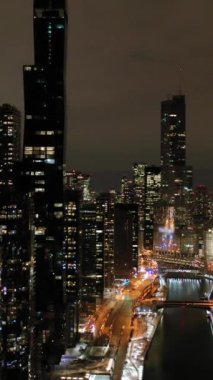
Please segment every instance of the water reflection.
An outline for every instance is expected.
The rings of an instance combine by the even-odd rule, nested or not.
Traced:
[[[145,363],[144,376],[144,380],[201,380],[213,380],[213,370],[212,366],[213,358],[213,338],[210,324],[206,317],[206,310],[178,307],[180,308],[171,308],[165,309],[164,314],[153,341]],[[199,299],[205,292],[209,292],[212,287],[212,281],[204,279],[200,280],[184,279],[168,279],[169,293],[169,299],[186,300],[194,300]]]

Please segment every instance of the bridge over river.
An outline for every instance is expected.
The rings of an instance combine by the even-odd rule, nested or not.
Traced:
[[[166,300],[164,301],[152,301],[152,304],[154,308],[158,309],[168,307],[190,307],[204,309],[209,309],[213,308],[213,300],[203,300],[205,301],[197,300],[199,301],[191,300],[180,300],[182,301],[176,300]]]
[[[187,308],[208,309],[213,309],[213,300],[161,300],[151,299],[147,299],[142,301],[141,300],[140,304],[135,307],[134,312],[135,314],[140,315],[145,315],[149,312],[153,312],[163,308],[170,308],[174,307]]]

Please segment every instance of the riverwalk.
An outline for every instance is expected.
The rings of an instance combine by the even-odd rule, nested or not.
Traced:
[[[122,380],[139,380],[143,379],[144,362],[159,323],[162,317],[163,310],[162,309],[157,312],[150,312],[147,314],[138,316],[133,320],[132,325],[132,330],[130,336],[126,358],[125,364],[123,369]],[[167,295],[167,289],[164,285],[158,289],[157,295],[161,300],[166,299]],[[156,302],[158,299],[156,297]]]

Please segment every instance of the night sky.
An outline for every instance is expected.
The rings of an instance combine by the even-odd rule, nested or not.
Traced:
[[[145,162],[152,164],[160,164],[160,102],[173,94],[179,94],[180,82],[179,68],[182,67],[181,82],[182,93],[186,96],[187,163],[194,166],[195,173],[195,184],[204,183],[213,191],[212,165],[213,157],[213,34],[213,0],[196,1],[190,0],[68,0],[68,11],[67,78],[66,82],[67,96],[67,167],[91,174],[96,190],[107,190],[111,187],[116,186],[122,175],[132,168],[132,162]],[[33,64],[33,0],[0,0],[0,49],[1,53],[0,88],[0,103],[11,103],[23,112],[23,86],[22,65]]]

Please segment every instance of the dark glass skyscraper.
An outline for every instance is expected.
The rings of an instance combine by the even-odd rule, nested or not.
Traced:
[[[65,6],[65,0],[60,0],[56,1],[34,0],[34,43],[35,65],[27,66],[24,67],[25,120],[24,145],[24,161],[36,170],[44,167],[45,177],[47,172],[54,173],[54,179],[51,183],[58,184],[51,189],[54,194],[54,198],[61,198],[62,190],[64,144],[64,57],[66,17]],[[43,192],[51,186],[50,177],[47,183],[39,182],[43,176],[41,173],[38,175],[29,174],[33,188],[37,192]]]
[[[185,99],[184,95],[172,96],[172,99],[166,100],[161,103],[161,156],[162,178],[162,190],[164,195],[173,196],[180,185],[182,186],[183,184],[184,173],[186,169],[186,142],[185,119]]]
[[[33,193],[35,217],[34,223],[35,237],[35,266],[36,280],[35,291],[37,316],[41,315],[46,323],[41,326],[42,330],[43,341],[47,346],[49,341],[61,342],[61,325],[64,299],[63,274],[63,219],[64,215],[63,196],[64,143],[64,79],[66,16],[66,6],[64,0],[34,0],[33,6],[34,20],[34,47],[35,65],[24,65],[24,93],[25,115],[24,145],[22,173],[24,177],[23,183],[25,191]]]
[[[24,197],[15,191],[15,169],[17,162],[20,158],[20,113],[15,107],[8,104],[3,104],[0,108],[0,216],[0,282],[1,286],[0,299],[0,378],[4,380],[16,379],[27,380],[29,375],[33,374],[32,365],[33,359],[31,335],[28,331],[32,331],[33,294],[31,290],[33,282],[33,252],[32,247],[33,237],[31,220],[32,210],[32,203],[28,196]]]
[[[138,268],[138,205],[134,204],[125,204],[119,203],[115,204],[114,219],[114,267],[115,277],[120,278],[129,277],[134,270]]]

